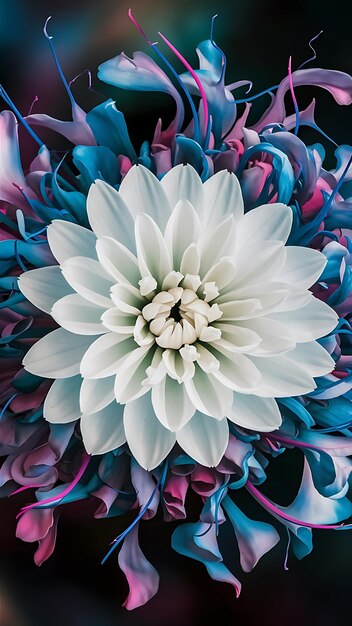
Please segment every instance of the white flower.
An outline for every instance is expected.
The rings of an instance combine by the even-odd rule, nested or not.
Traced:
[[[55,424],[79,419],[84,443],[89,454],[102,454],[127,442],[133,455],[144,468],[153,469],[167,456],[175,443],[202,465],[215,466],[220,462],[228,442],[228,420],[253,431],[274,431],[281,423],[280,413],[275,398],[302,395],[316,388],[314,378],[329,373],[335,365],[328,353],[315,341],[332,330],[338,321],[334,311],[307,291],[324,269],[325,257],[315,250],[285,245],[292,225],[292,209],[282,204],[268,204],[244,214],[240,186],[235,175],[222,170],[203,184],[192,167],[177,165],[160,181],[142,165],[131,168],[118,191],[99,179],[91,187],[86,205],[92,230],[57,219],[48,227],[48,242],[59,265],[25,272],[20,278],[20,289],[33,304],[52,315],[60,327],[40,340],[29,350],[23,362],[26,369],[36,375],[55,379],[44,403],[44,418]]]

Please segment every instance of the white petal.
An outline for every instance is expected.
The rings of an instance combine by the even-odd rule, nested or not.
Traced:
[[[138,286],[138,282],[141,278],[136,257],[122,244],[118,241],[110,237],[104,237],[97,240],[96,249],[99,261],[106,272],[116,281],[130,283],[136,287]]]
[[[146,384],[151,385],[157,384],[163,379],[166,374],[166,369],[163,357],[163,350],[157,347],[153,356],[151,364],[147,371],[147,377]]]
[[[146,296],[150,295],[151,298],[157,288],[157,284],[156,280],[151,276],[149,275],[144,277],[140,280],[138,282],[140,293],[142,296]]]
[[[49,245],[54,256],[60,264],[71,257],[80,256],[89,257],[96,260],[95,243],[96,245],[96,237],[94,233],[86,228],[73,223],[61,220],[55,220],[47,227],[47,236]]]
[[[192,166],[180,164],[174,167],[165,174],[161,181],[161,185],[165,191],[172,209],[174,208],[179,200],[188,200],[199,214],[201,213],[203,202],[203,186],[200,178],[198,174]]]
[[[84,354],[95,339],[91,336],[85,336],[74,334],[60,328],[50,333],[42,338],[32,346],[23,359],[23,365],[29,372],[47,378],[65,378],[77,375],[80,371],[80,363]]]
[[[183,274],[177,271],[173,270],[164,278],[162,285],[162,290],[165,291],[176,288],[179,284],[183,278]]]
[[[187,394],[183,384],[178,382],[167,375],[159,384],[152,387],[152,402],[154,410],[159,420],[164,426],[172,431],[176,431],[183,427],[189,420],[194,415],[195,409]]]
[[[211,350],[219,362],[220,366],[218,370],[213,375],[226,386],[233,390],[248,392],[255,389],[261,380],[260,370],[253,364],[251,360],[241,353],[232,352],[224,347],[221,340],[211,343]]]
[[[90,302],[78,294],[71,294],[62,298],[55,303],[51,311],[51,315],[60,326],[73,333],[84,335],[97,335],[107,332],[107,330],[100,321],[100,319],[105,309]]]
[[[32,270],[25,272],[19,277],[18,284],[21,291],[30,302],[43,311],[50,313],[53,304],[60,298],[72,292],[72,290],[63,277],[59,265],[56,265]]]
[[[168,372],[169,376],[180,383],[189,378],[193,378],[195,367],[193,363],[199,355],[193,346],[188,345],[187,347],[185,346],[179,350],[171,349],[167,349],[163,351],[163,358],[167,372]],[[183,355],[190,357],[189,359],[183,357]]]
[[[158,466],[167,456],[171,450],[176,440],[175,434],[161,424],[155,414],[151,401],[150,393],[131,402],[125,406],[124,417],[124,425],[127,441],[133,456],[144,469],[151,470]]]
[[[137,254],[140,271],[142,276],[152,275],[161,286],[163,280],[168,273],[173,269],[169,253],[164,239],[156,223],[146,214],[139,214],[135,222],[135,234],[137,250]]]
[[[249,320],[242,322],[236,322],[236,324],[224,323],[221,321],[213,323],[215,327],[221,330],[221,335],[222,339],[232,345],[232,349],[241,352],[247,352],[252,350],[258,346],[261,340],[260,336],[252,328],[247,328]]]
[[[171,212],[171,207],[165,192],[157,178],[147,169],[141,165],[131,167],[120,186],[119,192],[134,217],[135,217],[141,212],[148,214],[156,223],[163,232]]]
[[[278,279],[300,288],[301,289],[307,289],[315,283],[321,275],[326,265],[327,260],[324,254],[316,250],[299,246],[287,246],[286,251],[286,259],[278,277]]]
[[[228,286],[234,279],[236,274],[236,266],[233,259],[230,257],[224,257],[213,266],[209,270],[204,277],[202,282],[204,286],[208,282],[215,282],[216,288],[220,291],[224,288]]]
[[[149,330],[149,326],[147,322],[141,314],[137,318],[133,333],[134,338],[136,342],[139,346],[144,346],[152,344],[155,342],[155,338],[153,334]]]
[[[227,447],[229,434],[227,419],[217,420],[211,418],[197,411],[191,420],[181,429],[177,433],[177,441],[184,451],[196,461],[202,465],[208,467],[213,467],[218,465],[222,458]]]
[[[43,415],[45,419],[51,423],[68,423],[77,420],[81,415],[79,400],[80,389],[82,380],[80,376],[72,376],[74,377],[55,380],[48,393],[45,399],[43,409]]]
[[[101,317],[102,322],[106,328],[114,332],[121,334],[127,334],[131,335],[133,334],[136,322],[136,316],[123,313],[117,308],[110,308],[105,311]]]
[[[312,296],[308,303],[298,310],[272,314],[271,317],[285,325],[296,342],[305,342],[314,340],[323,337],[334,329],[338,321],[338,317],[334,310],[325,303]]]
[[[213,342],[221,338],[221,331],[218,329],[211,326],[207,326],[202,328],[199,337],[200,341],[207,342]]]
[[[128,315],[139,316],[142,309],[148,302],[140,293],[138,289],[127,283],[125,284],[116,284],[111,289],[111,299],[119,311]]]
[[[207,374],[196,364],[196,370],[193,378],[184,382],[188,394],[191,401],[197,410],[218,419],[222,419],[226,414],[232,402],[232,391],[216,379],[213,374]]]
[[[91,345],[82,358],[80,370],[83,377],[92,379],[103,378],[116,374],[122,359],[134,349],[136,345],[133,339],[124,335],[119,335],[116,333],[108,333],[101,336],[95,341]]]
[[[289,358],[304,366],[305,370],[313,377],[317,377],[327,375],[335,369],[335,362],[325,348],[315,341],[296,345],[295,349],[291,351],[287,354],[288,358]]]
[[[75,291],[88,300],[96,304],[106,308],[111,306],[110,290],[114,282],[102,268],[99,262],[85,257],[76,256],[66,260],[61,266],[62,273],[67,281]]]
[[[316,388],[316,384],[312,376],[305,369],[304,364],[300,365],[288,357],[287,354],[282,356],[277,356],[272,358],[250,357],[260,372],[263,380],[256,390],[255,394],[262,397],[286,397],[302,395],[311,392]]]
[[[116,400],[122,403],[127,403],[143,395],[148,391],[149,387],[146,382],[147,376],[146,371],[151,365],[154,352],[154,348],[151,349],[150,346],[142,346],[137,348],[129,355],[125,358],[118,371],[115,381],[115,396]]]
[[[91,185],[87,199],[87,211],[90,224],[93,230],[98,237],[110,236],[121,242],[131,251],[135,253],[134,230],[134,220],[120,193],[104,181],[97,180]]]
[[[115,399],[114,386],[115,376],[101,379],[90,379],[84,378],[81,387],[79,400],[82,413],[91,413],[99,411],[109,404]]]
[[[251,319],[255,313],[262,311],[261,303],[259,299],[251,299],[247,300],[242,300],[225,302],[219,306],[220,310],[223,314],[220,321],[224,321],[228,320],[232,321],[239,320]]]
[[[196,350],[198,355],[197,360],[198,364],[204,372],[209,373],[213,373],[219,369],[220,363],[212,353],[200,343],[198,341],[195,345]]]
[[[201,259],[200,274],[202,278],[215,263],[224,256],[233,256],[235,252],[236,238],[236,226],[234,218],[231,216],[224,220],[214,229],[206,229],[204,235],[201,239],[200,248],[201,246]]]
[[[248,286],[249,283],[258,284],[265,282],[274,280],[274,279],[281,269],[285,261],[286,256],[285,247],[281,241],[264,241],[259,245],[256,243],[249,244],[244,247],[240,251],[236,251],[235,260],[237,264],[237,272],[233,288],[238,288],[241,286]]]
[[[293,311],[302,308],[310,302],[312,298],[312,293],[306,289],[300,290],[302,289],[291,288],[290,290],[282,300],[274,303],[270,306],[270,301],[267,306],[266,312],[275,313],[279,313],[289,311]]]
[[[180,200],[176,205],[168,221],[165,231],[164,237],[169,249],[171,258],[173,261],[173,268],[177,270],[179,269],[185,251],[190,245],[198,240],[200,227],[199,220],[196,212],[191,203],[187,200]]]
[[[253,332],[260,338],[260,343],[249,348],[246,352],[255,356],[272,356],[287,352],[295,347],[295,343],[287,326],[269,318],[263,317],[264,318],[249,319],[238,323],[237,329],[249,332]]]
[[[268,432],[277,429],[280,425],[282,421],[281,415],[277,404],[274,398],[265,398],[237,393],[234,393],[232,406],[227,416],[234,423],[244,428],[261,432]]]
[[[279,302],[290,293],[290,288],[285,282],[276,282],[272,281],[262,282],[260,274],[260,269],[258,269],[257,282],[255,283],[250,282],[250,284],[242,283],[241,276],[237,273],[240,283],[237,288],[236,283],[231,291],[225,289],[223,294],[216,298],[216,303],[220,305],[220,304],[232,301],[240,301],[253,298],[259,299],[262,303],[262,308],[266,308],[273,305],[273,302]],[[276,293],[278,297],[272,298],[272,293]],[[308,293],[305,289],[304,294]]]
[[[281,203],[274,203],[260,206],[246,213],[241,221],[239,225],[239,245],[241,248],[254,243],[258,244],[264,241],[273,240],[281,241],[286,243],[291,230],[293,216],[291,208]]]
[[[258,311],[253,311],[253,317],[256,317],[276,313],[298,309],[306,305],[312,297],[311,291],[291,288],[284,282],[269,282],[251,283],[242,286],[220,296],[216,299],[216,303],[220,305],[223,303],[241,301],[252,298],[256,298],[260,301],[261,307]],[[256,279],[259,280],[260,276]]]
[[[126,440],[123,424],[123,407],[114,402],[97,412],[89,414],[83,414],[81,418],[80,424],[83,442],[87,452],[93,455],[102,454],[114,450],[124,444]]]
[[[187,275],[193,276],[197,276],[200,268],[200,264],[201,258],[199,249],[196,244],[191,244],[184,252],[180,266],[180,270],[183,275],[187,277]]]
[[[208,229],[212,225],[219,223],[219,221],[231,215],[234,216],[236,222],[240,220],[243,216],[243,202],[241,188],[238,180],[235,174],[231,173],[226,170],[222,170],[209,178],[204,184],[204,208],[201,217],[203,223],[207,224]]]

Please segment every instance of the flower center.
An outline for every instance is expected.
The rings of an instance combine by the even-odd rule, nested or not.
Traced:
[[[219,335],[219,331],[209,325],[221,316],[221,312],[216,304],[211,305],[199,298],[194,290],[176,287],[166,291],[162,291],[155,295],[152,301],[142,308],[142,316],[149,325],[149,330],[155,337],[156,343],[163,348],[179,349],[183,346],[192,344],[198,340],[209,341],[217,339]]]
[[[172,318],[176,321],[174,322],[179,322],[182,320],[182,316],[178,304],[177,304],[173,306],[170,311],[170,318]]]

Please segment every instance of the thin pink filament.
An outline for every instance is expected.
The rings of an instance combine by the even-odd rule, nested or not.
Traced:
[[[128,12],[128,16],[138,30],[146,41],[147,41],[149,45],[153,45],[151,41],[142,28],[135,19],[132,13],[132,9],[129,9]]]
[[[209,111],[207,99],[203,86],[197,75],[191,66],[188,62],[183,56],[171,43],[162,33],[158,31],[158,33],[167,45],[181,61],[186,68],[190,73],[195,81],[197,85],[203,102],[204,116],[204,132],[206,136],[208,125],[209,115]]]
[[[309,443],[298,440],[293,440],[280,435],[272,434],[266,434],[266,438],[275,440],[275,441],[296,447],[305,448],[316,450],[320,450],[320,448],[319,447]]]
[[[248,479],[245,487],[253,496],[263,507],[271,512],[275,515],[292,523],[302,526],[314,529],[332,529],[330,530],[346,529],[351,527],[351,525],[324,525],[316,524],[300,520],[293,517],[283,511],[268,499],[260,492],[256,488]]]
[[[316,445],[296,439],[292,439],[279,435],[269,433],[265,436],[269,444],[269,439],[272,439],[278,442],[283,443],[287,445],[291,445],[298,448],[305,448],[315,450],[319,452],[325,452],[329,455],[329,449],[333,450],[336,446],[326,446],[320,447]],[[318,432],[320,431],[315,431]]]
[[[17,517],[21,516],[25,512],[34,508],[42,507],[43,505],[50,504],[54,502],[59,503],[65,496],[69,494],[79,481],[86,469],[89,463],[91,456],[84,452],[83,460],[82,464],[77,474],[73,480],[59,495],[36,502],[21,508],[21,510]]]
[[[29,111],[27,115],[28,116],[30,116],[32,112],[33,108],[35,105],[39,100],[38,96],[36,95],[35,95],[30,107]]]
[[[14,491],[9,494],[9,497],[17,494],[28,489],[35,488],[37,489],[40,486],[36,484],[31,484],[29,485],[23,486]]]

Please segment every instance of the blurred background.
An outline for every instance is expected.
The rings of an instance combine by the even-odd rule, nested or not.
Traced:
[[[0,0],[0,21],[1,81],[23,114],[27,114],[35,97],[34,110],[67,120],[70,113],[69,103],[58,76],[42,28],[47,16],[52,15],[49,30],[68,81],[87,69],[92,71],[94,91],[88,89],[87,75],[83,74],[73,85],[74,95],[86,111],[103,100],[100,94],[112,96],[126,116],[133,140],[138,147],[144,139],[150,139],[159,116],[167,122],[173,115],[172,102],[165,95],[133,94],[101,85],[94,75],[99,64],[123,51],[130,56],[136,49],[149,53],[147,46],[127,17],[129,6],[152,40],[157,39],[158,29],[171,40],[193,66],[197,65],[195,45],[209,36],[211,18],[216,12],[215,39],[226,54],[228,62],[227,82],[248,79],[254,81],[253,94],[275,84],[286,75],[289,55],[295,68],[312,55],[307,42],[320,31],[325,31],[315,43],[318,56],[316,66],[351,72],[350,25],[347,1],[305,0],[231,0],[128,0],[45,0]],[[0,626],[146,626],[215,624],[222,619],[240,626],[340,625],[349,623],[352,565],[351,537],[349,533],[315,533],[315,551],[303,561],[289,560],[289,571],[284,571],[285,545],[277,546],[250,575],[238,574],[243,584],[242,596],[236,601],[232,588],[210,580],[200,564],[178,556],[169,547],[174,524],[164,525],[160,517],[141,526],[141,546],[161,575],[160,593],[146,606],[131,614],[119,608],[127,594],[127,585],[114,557],[102,568],[99,563],[109,543],[128,523],[117,519],[93,520],[94,503],[62,510],[56,550],[48,562],[37,568],[32,561],[34,546],[15,539],[15,516],[28,495],[1,502],[0,565],[1,602]],[[308,105],[313,95],[318,98],[316,122],[339,143],[351,141],[351,114],[346,107],[338,107],[330,95],[322,90],[298,90],[299,105]],[[300,457],[293,452],[276,460],[270,472],[271,495],[282,504],[288,504],[299,486]],[[269,103],[265,98],[255,106],[254,118]],[[28,141],[25,145],[25,160],[32,156],[34,148]],[[253,514],[264,521],[265,513],[253,508]],[[235,549],[229,536],[228,551]],[[56,135],[56,147],[62,146]]]

